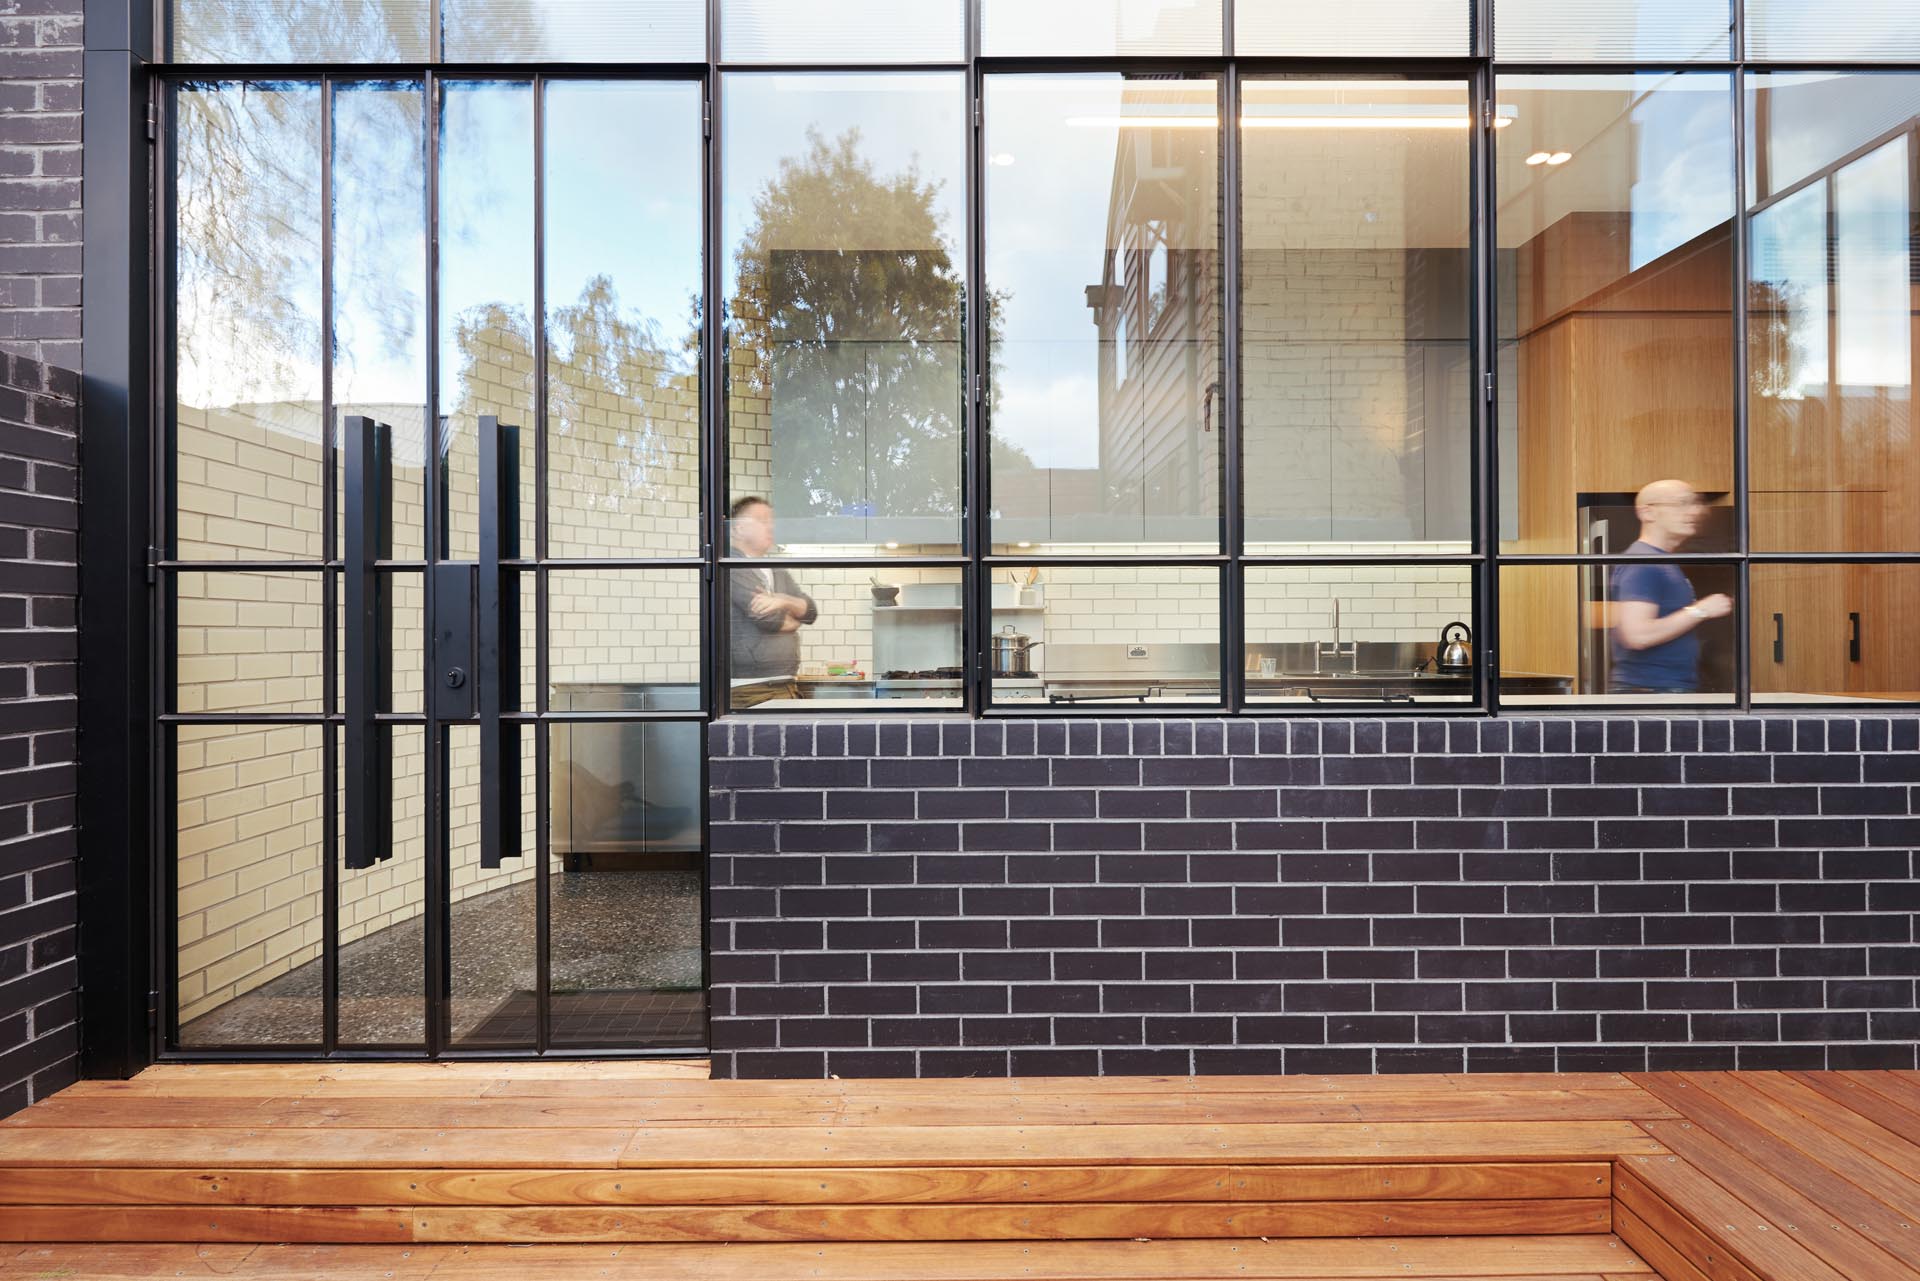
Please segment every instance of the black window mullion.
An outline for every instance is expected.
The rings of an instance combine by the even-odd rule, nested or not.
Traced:
[[[423,574],[423,711],[425,727],[423,750],[424,827],[423,930],[425,961],[425,1049],[428,1057],[438,1057],[445,1049],[448,1031],[446,1006],[448,949],[448,809],[446,755],[447,730],[436,714],[433,638],[437,635],[436,593],[432,589],[434,574]],[[438,188],[441,86],[438,75],[429,70],[422,78],[426,188],[426,379],[422,445],[423,548],[429,568],[444,557],[446,546],[440,419],[439,200]]]
[[[549,711],[548,667],[550,650],[549,575],[545,563],[549,554],[548,443],[549,429],[548,344],[545,290],[546,254],[545,76],[533,80],[533,286],[532,321],[534,453],[535,667],[533,710],[537,715]],[[536,1053],[551,1049],[551,888],[548,874],[551,786],[549,775],[550,732],[537,721],[531,729],[535,736],[535,843],[529,855],[535,875],[536,939]],[[524,757],[526,730],[514,724],[512,750]],[[519,686],[525,655],[503,678]],[[518,784],[518,770],[509,773]],[[482,779],[483,788],[496,782]]]
[[[1245,645],[1244,572],[1244,514],[1241,442],[1241,290],[1242,176],[1241,84],[1237,67],[1229,63],[1221,78],[1219,205],[1221,212],[1221,250],[1218,266],[1219,325],[1222,349],[1217,373],[1223,391],[1220,400],[1222,466],[1216,478],[1222,493],[1221,550],[1226,558],[1217,591],[1220,605],[1221,700],[1230,711],[1244,711],[1246,703],[1243,654]],[[1233,10],[1232,0],[1223,0],[1226,48],[1231,54]]]
[[[1481,704],[1490,714],[1498,714],[1500,657],[1499,579],[1500,531],[1499,417],[1498,242],[1495,232],[1495,76],[1484,64],[1472,75],[1469,109],[1475,124],[1469,151],[1470,257],[1472,263],[1469,335],[1472,351],[1469,363],[1479,385],[1472,388],[1470,499],[1474,536],[1473,550],[1486,559],[1473,575],[1476,639],[1475,665]],[[1482,40],[1490,45],[1492,20],[1489,1]]]
[[[1744,713],[1752,708],[1751,599],[1751,517],[1749,483],[1750,450],[1748,401],[1750,372],[1749,331],[1749,227],[1746,148],[1752,140],[1747,138],[1744,121],[1746,73],[1737,67],[1731,74],[1730,113],[1731,120],[1734,206],[1731,245],[1733,260],[1731,273],[1733,340],[1732,364],[1733,456],[1736,546],[1741,558],[1737,568],[1734,606],[1735,692],[1737,709]],[[1733,36],[1735,58],[1740,56],[1741,26],[1736,20]],[[1733,0],[1736,16],[1742,10],[1742,0]],[[1829,313],[1833,300],[1829,285]],[[1831,264],[1832,253],[1824,255]]]
[[[322,559],[329,562],[338,554],[336,525],[338,438],[333,392],[333,366],[335,351],[333,200],[333,80],[323,77],[320,86],[320,157],[321,357]],[[338,838],[342,800],[339,791],[339,736],[330,720],[322,728],[323,779],[321,876],[322,888],[322,1046],[329,1054],[338,1047],[339,961],[339,879]],[[336,712],[341,658],[336,632],[339,589],[338,575],[331,568],[322,573],[323,711],[328,718]],[[368,644],[386,645],[386,637],[366,637]],[[365,797],[348,798],[347,803],[365,803]]]

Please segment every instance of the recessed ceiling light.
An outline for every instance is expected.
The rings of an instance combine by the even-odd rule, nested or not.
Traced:
[[[1010,153],[1003,152],[993,154],[989,159],[989,163],[996,166],[1012,166],[1015,162],[1015,157]]]
[[[1571,153],[1566,151],[1557,151],[1547,158],[1547,164],[1557,166],[1565,163],[1571,159]]]
[[[1526,158],[1525,163],[1530,166],[1536,166],[1547,163],[1550,159],[1549,153],[1542,151],[1537,151]]]

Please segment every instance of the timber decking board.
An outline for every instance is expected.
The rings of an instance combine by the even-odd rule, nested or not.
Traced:
[[[1644,1128],[1672,1150],[1666,1157],[1629,1157],[1615,1171],[1615,1222],[1618,1233],[1671,1279],[1701,1275],[1720,1281],[1920,1281],[1920,1116],[1900,1101],[1913,1082],[1902,1074],[1879,1072],[1637,1073],[1631,1078],[1684,1114],[1684,1119],[1648,1121]],[[1670,1256],[1679,1256],[1695,1271],[1666,1266]]]
[[[145,1281],[156,1276],[218,1276],[253,1281],[324,1277],[337,1281],[525,1281],[531,1277],[590,1275],[601,1281],[766,1281],[804,1277],[812,1281],[1094,1281],[1317,1281],[1490,1281],[1640,1281],[1653,1275],[1650,1268],[1611,1234],[1549,1237],[1243,1241],[1026,1243],[789,1245],[495,1246],[77,1246],[26,1247],[0,1257],[0,1277],[84,1276],[91,1281]]]
[[[790,1166],[1122,1163],[1325,1163],[1330,1161],[1521,1160],[1610,1159],[1624,1152],[1656,1152],[1660,1147],[1631,1121],[1478,1122],[1233,1125],[1035,1126],[915,1128],[890,1126],[642,1129],[619,1161],[623,1168],[702,1168],[753,1165],[777,1168]]]
[[[128,1083],[89,1082],[0,1125],[0,1232],[392,1241],[401,1275],[433,1251],[435,1277],[525,1277],[530,1255],[426,1244],[431,1238],[581,1242],[610,1276],[1650,1276],[1649,1262],[1676,1281],[1920,1281],[1920,1075],[1850,1072],[927,1081],[703,1081],[704,1064],[220,1064],[155,1068]],[[1049,1236],[1223,1237],[1164,1243],[1214,1252],[1160,1255],[1150,1269],[1129,1272],[1128,1241],[1048,1241]],[[1485,1235],[1434,1239],[1413,1273],[1392,1265],[1410,1257],[1351,1252],[1392,1233],[1393,1252],[1442,1232]],[[300,1273],[293,1253],[223,1255],[233,1265]],[[1600,1256],[1514,1243],[1556,1241],[1607,1246]],[[933,1248],[908,1242],[932,1233],[985,1239]],[[901,1244],[811,1246],[798,1238],[899,1240]],[[1345,1260],[1332,1271],[1285,1271],[1315,1258]],[[1243,1272],[1251,1248],[1280,1272]],[[1314,1252],[1271,1252],[1306,1232]],[[1069,1271],[1031,1272],[1040,1250]]]
[[[1070,1201],[1367,1201],[1423,1199],[1573,1199],[1611,1196],[1611,1165],[1605,1162],[1541,1163],[1504,1164],[1217,1166],[978,1167],[688,1171],[372,1170],[0,1169],[0,1204],[464,1205],[660,1205],[1027,1202]]]
[[[1911,1267],[1920,1257],[1920,1245],[1899,1215],[1823,1168],[1802,1165],[1791,1168],[1798,1187],[1714,1136],[1687,1123],[1660,1123],[1658,1136],[1681,1158],[1699,1169],[1711,1171],[1713,1180],[1798,1238],[1811,1250],[1848,1276],[1886,1277],[1912,1281],[1920,1277]]]
[[[1090,1100],[1048,1096],[1009,1100],[956,1101],[932,1094],[879,1101],[812,1096],[722,1100],[611,1101],[585,1098],[420,1100],[383,1098],[321,1099],[270,1096],[240,1100],[152,1097],[55,1096],[0,1123],[0,1128],[49,1127],[343,1128],[551,1127],[570,1128],[701,1126],[842,1126],[854,1124],[908,1126],[1216,1124],[1494,1120],[1671,1119],[1679,1114],[1650,1096],[1612,1091],[1443,1091],[1385,1095],[1240,1094],[1205,1097],[1107,1096]]]

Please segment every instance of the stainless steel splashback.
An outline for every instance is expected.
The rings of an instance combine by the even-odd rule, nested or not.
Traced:
[[[1215,644],[1074,644],[1056,645],[1049,643],[1037,651],[1040,671],[1051,679],[1100,678],[1170,679],[1216,677],[1219,672],[1219,646]]]

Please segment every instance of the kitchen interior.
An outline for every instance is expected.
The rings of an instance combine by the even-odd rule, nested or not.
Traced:
[[[1470,230],[1466,131],[1434,123],[1468,111],[1463,83],[1249,79],[1243,101],[1241,305],[1244,529],[1248,557],[1371,556],[1380,564],[1248,565],[1243,582],[1245,685],[1256,706],[1469,704],[1484,648],[1472,635],[1474,570],[1437,561],[1471,551]],[[986,278],[996,306],[989,376],[991,615],[985,643],[995,705],[1207,704],[1220,697],[1219,580],[1214,566],[1049,563],[1045,558],[1211,555],[1221,533],[1220,271],[1215,135],[1173,123],[1218,112],[1211,82],[1068,82],[1021,85],[988,118],[1019,121],[988,141]],[[1730,78],[1712,73],[1503,77],[1496,107],[1498,536],[1504,554],[1622,555],[1639,535],[1633,495],[1650,480],[1684,480],[1707,505],[1686,553],[1736,553]],[[887,494],[954,494],[949,478],[902,480],[893,461],[957,473],[961,368],[956,357],[913,384],[938,412],[862,393],[863,435],[834,437],[867,490],[823,512],[818,491],[784,478],[820,475],[816,442],[771,388],[763,476],[779,515],[780,554],[797,562],[872,554],[871,566],[796,569],[820,616],[803,631],[797,696],[758,705],[855,708],[873,699],[958,708],[962,671],[960,570],[888,564],[889,557],[957,551],[960,519],[951,505],[892,506]],[[1907,360],[1862,379],[1841,356],[1789,394],[1754,383],[1751,465],[1753,551],[1904,551],[1917,545]],[[1910,567],[1754,565],[1751,618],[1755,701],[1905,697],[1897,640],[1920,614],[1920,574]],[[1702,623],[1697,690],[1661,695],[1612,693],[1613,572],[1604,564],[1505,564],[1500,571],[1500,700],[1510,707],[1736,701],[1735,620]],[[1848,332],[1845,280],[1822,280],[1825,302],[1755,293],[1749,309],[1758,381],[1771,343],[1803,357],[1809,327]],[[1911,352],[1915,304],[1903,297],[1852,305],[1854,334],[1870,320]],[[897,449],[901,419],[952,427],[951,452]],[[1697,597],[1739,591],[1734,564],[1682,564]],[[1071,185],[1074,152],[1110,155],[1098,182]],[[1892,219],[1903,252],[1913,216],[1903,194]],[[870,385],[887,344],[876,338],[862,357]],[[1759,254],[1773,212],[1751,221]],[[791,401],[817,415],[817,387]]]

